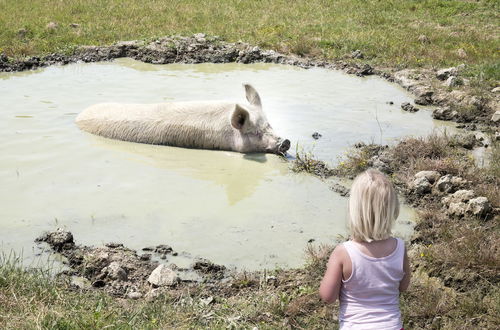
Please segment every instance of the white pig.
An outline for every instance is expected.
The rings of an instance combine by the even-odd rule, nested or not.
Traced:
[[[251,85],[245,84],[246,95],[249,105],[244,105],[237,103],[214,101],[190,102],[174,102],[154,104],[136,104],[102,103],[91,106],[80,113],[76,119],[76,123],[82,130],[108,138],[141,143],[165,145],[181,147],[235,151],[244,153],[261,152],[283,154],[290,148],[290,141],[279,138],[274,132],[267,120],[262,108],[261,100],[257,92]]]

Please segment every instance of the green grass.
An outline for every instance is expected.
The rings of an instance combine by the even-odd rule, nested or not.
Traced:
[[[499,1],[383,0],[347,0],[331,1],[321,0],[299,1],[270,0],[258,1],[224,0],[197,1],[193,0],[147,0],[143,1],[125,0],[98,1],[94,0],[50,1],[0,0],[0,50],[11,56],[19,56],[69,51],[76,45],[108,44],[121,40],[139,39],[178,34],[188,35],[199,32],[221,36],[229,41],[243,41],[296,54],[317,56],[333,59],[342,58],[359,48],[365,55],[365,61],[382,66],[399,67],[444,66],[467,63],[471,75],[493,80],[499,80],[499,31],[498,22],[500,7]],[[46,30],[46,25],[52,21],[58,23],[58,28],[52,31]],[[468,56],[461,59],[458,49],[463,49]],[[429,42],[419,41],[419,35],[426,35]],[[77,28],[69,27],[71,23],[80,24]],[[25,28],[25,34],[18,32]]]

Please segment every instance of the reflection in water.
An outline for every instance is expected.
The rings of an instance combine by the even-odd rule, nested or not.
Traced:
[[[331,191],[325,183],[310,176],[290,172],[286,161],[275,155],[249,154],[156,146],[109,140],[81,132],[74,123],[75,115],[90,105],[101,102],[152,103],[171,101],[222,100],[245,102],[241,82],[251,82],[260,93],[267,118],[278,135],[291,140],[292,145],[312,149],[318,158],[332,162],[353,142],[374,140],[388,143],[401,136],[426,134],[440,124],[431,119],[430,112],[425,110],[412,114],[403,111],[396,105],[411,101],[411,96],[398,87],[375,77],[360,78],[318,68],[308,70],[269,64],[251,64],[152,65],[122,58],[112,63],[75,64],[19,73],[0,73],[0,181],[0,227],[1,251],[23,251],[26,258],[34,257],[33,240],[43,231],[64,227],[74,232],[77,241],[83,244],[100,244],[115,240],[135,249],[157,244],[169,244],[177,250],[209,258],[215,262],[250,269],[295,266],[302,264],[303,250],[311,238],[318,244],[330,243],[340,235],[345,235],[346,199]],[[402,213],[396,229],[402,236],[411,234],[412,211]],[[318,141],[310,137],[315,131],[323,135]]]
[[[253,195],[263,180],[278,176],[283,176],[288,172],[287,164],[277,156],[262,154],[242,154],[234,152],[191,149],[133,143],[108,139],[86,133],[92,139],[93,145],[100,147],[133,154],[129,159],[146,163],[157,168],[172,170],[180,175],[187,176],[198,180],[209,181],[224,188],[230,206],[240,201]]]

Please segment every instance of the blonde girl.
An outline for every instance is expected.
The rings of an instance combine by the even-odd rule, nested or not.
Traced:
[[[325,274],[320,287],[320,296],[327,304],[340,300],[339,321],[341,329],[402,329],[402,324],[399,306],[399,293],[407,290],[410,280],[410,267],[404,242],[400,239],[391,237],[391,230],[399,213],[399,202],[393,185],[382,173],[376,170],[370,169],[359,175],[354,181],[350,192],[348,226],[350,233],[350,240],[338,245],[330,256]]]

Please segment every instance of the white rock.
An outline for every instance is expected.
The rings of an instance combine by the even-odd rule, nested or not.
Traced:
[[[491,121],[495,122],[495,123],[500,121],[500,110],[497,110],[493,115],[491,118]]]
[[[463,203],[467,202],[473,198],[475,193],[471,190],[458,190],[453,194],[443,198],[442,200],[443,204],[448,204],[461,202]]]
[[[500,93],[500,87],[496,87],[492,89],[491,92],[494,93]]]
[[[485,197],[476,197],[476,198],[469,200],[466,211],[468,213],[470,213],[476,216],[483,216],[487,214],[491,209],[491,205],[487,198]]]
[[[130,299],[133,299],[134,300],[142,298],[143,295],[139,292],[131,292],[126,296]]]
[[[416,194],[421,195],[431,192],[432,185],[431,184],[426,177],[419,177],[413,181],[413,188]]]
[[[148,278],[148,282],[154,286],[160,287],[163,286],[171,286],[176,284],[179,282],[179,278],[176,273],[165,265],[162,264],[155,268]]]
[[[437,181],[441,176],[439,172],[435,171],[421,171],[415,174],[415,178],[425,177],[431,184]]]
[[[463,216],[465,213],[468,205],[462,202],[451,202],[449,206],[447,212],[449,215],[456,216]]]

